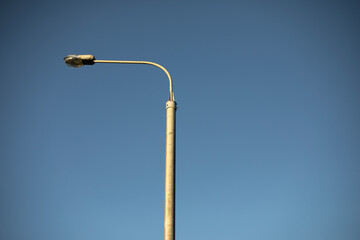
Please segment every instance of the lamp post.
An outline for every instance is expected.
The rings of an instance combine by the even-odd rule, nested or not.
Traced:
[[[171,77],[168,71],[162,66],[156,63],[145,61],[123,61],[101,60],[96,60],[93,55],[69,55],[64,58],[65,63],[71,67],[80,67],[86,65],[92,65],[96,63],[105,63],[128,64],[143,64],[152,65],[157,67],[163,70],[166,74],[169,80],[169,99],[166,103],[166,141],[165,174],[165,195],[164,218],[164,240],[175,240],[175,135],[176,131],[175,130],[176,104],[174,97]]]

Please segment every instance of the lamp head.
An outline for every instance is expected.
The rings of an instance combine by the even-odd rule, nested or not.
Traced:
[[[64,58],[65,63],[70,67],[75,67],[75,68],[84,66],[85,65],[93,65],[94,63],[95,57],[92,55],[69,55]]]

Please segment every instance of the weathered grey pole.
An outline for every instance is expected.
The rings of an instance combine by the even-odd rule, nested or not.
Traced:
[[[164,240],[175,240],[175,163],[175,151],[176,119],[176,101],[168,101],[166,104],[166,144],[165,177],[165,202],[164,225]]]

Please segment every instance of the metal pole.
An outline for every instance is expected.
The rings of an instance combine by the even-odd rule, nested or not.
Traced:
[[[164,240],[175,240],[175,132],[176,102],[175,102],[171,77],[168,71],[162,66],[156,63],[147,61],[134,61],[112,60],[96,60],[93,55],[69,55],[64,58],[66,64],[73,67],[80,67],[84,65],[92,65],[95,63],[106,63],[129,64],[144,64],[156,66],[164,71],[168,77],[169,81],[169,101],[166,102],[166,143],[165,176],[165,202],[164,225]]]
[[[169,101],[166,102],[166,143],[165,176],[165,196],[164,219],[164,240],[175,240],[175,132],[176,102],[175,102],[171,77],[168,71],[162,66],[156,63],[147,61],[134,61],[112,60],[95,60],[94,58],[93,63],[108,63],[131,64],[144,64],[156,66],[164,71],[168,77],[169,81]]]
[[[166,149],[165,172],[165,202],[164,225],[164,240],[175,240],[175,138],[176,132],[175,128],[176,122],[176,101],[167,101],[166,106]]]

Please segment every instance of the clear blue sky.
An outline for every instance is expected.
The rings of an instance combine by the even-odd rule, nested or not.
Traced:
[[[1,32],[0,117],[0,240],[116,240],[163,239],[165,105],[168,95],[168,84],[165,73],[152,66],[99,64],[78,69],[66,68],[62,58],[68,54],[94,54],[98,59],[154,61],[165,66],[173,76],[175,97],[179,107],[177,113],[177,240],[206,240],[233,239],[264,240],[359,240],[360,236],[360,7],[359,1],[123,1],[17,1],[0,4]]]

